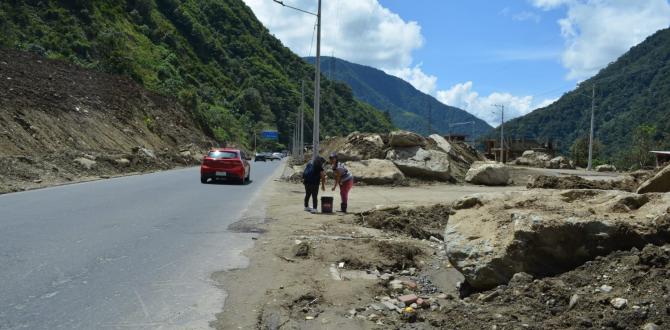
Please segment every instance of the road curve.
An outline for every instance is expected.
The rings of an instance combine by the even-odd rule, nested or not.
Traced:
[[[223,184],[200,184],[198,168],[185,169],[49,188],[0,196],[0,329],[204,329],[222,307],[224,293],[214,287],[209,275],[215,271],[243,266],[246,261],[238,254],[251,245],[250,234],[231,233],[226,227],[239,220],[264,184],[278,171],[279,162],[252,163],[252,183],[245,185]]]

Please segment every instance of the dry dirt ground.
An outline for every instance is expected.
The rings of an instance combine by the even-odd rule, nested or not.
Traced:
[[[453,212],[452,203],[464,196],[479,193],[526,191],[524,186],[494,187],[417,183],[407,186],[355,186],[351,193],[350,214],[312,214],[302,211],[303,188],[300,184],[275,181],[264,192],[267,209],[263,219],[249,224],[238,224],[234,229],[257,233],[255,247],[245,253],[251,261],[248,268],[213,274],[213,278],[227,293],[224,309],[211,325],[218,329],[587,329],[669,329],[670,323],[670,245],[620,251],[585,263],[575,269],[559,275],[535,279],[529,275],[516,275],[509,284],[464,296],[457,287],[464,277],[449,264],[441,239],[446,220]],[[606,174],[590,179],[609,180],[618,174]],[[568,176],[576,173],[542,172],[544,174]],[[325,195],[338,195],[327,191]]]
[[[299,184],[277,181],[272,183],[264,193],[268,208],[265,223],[245,229],[254,232],[266,232],[257,238],[256,246],[245,254],[251,259],[248,268],[214,274],[214,278],[228,293],[224,310],[212,325],[219,329],[337,329],[384,329],[399,321],[399,314],[394,310],[392,315],[380,299],[397,295],[405,290],[431,295],[448,294],[450,298],[457,295],[456,285],[463,277],[448,264],[441,242],[440,212],[451,212],[447,206],[407,211],[403,209],[425,205],[448,204],[466,195],[483,192],[526,190],[522,187],[484,187],[435,184],[405,187],[367,186],[355,186],[350,195],[350,214],[312,214],[302,211],[303,187]],[[367,218],[353,214],[380,207],[399,217],[409,214],[416,220],[414,224],[375,228],[374,214]],[[396,288],[390,291],[387,286],[394,280]],[[371,304],[385,311],[376,311],[370,308]],[[325,195],[335,195],[328,190]],[[335,204],[340,203],[337,194]],[[434,221],[426,221],[429,215]]]
[[[46,59],[30,53],[0,49],[0,170],[0,193],[10,192],[115,175],[160,170],[195,164],[212,142],[195,123],[190,112],[172,99],[147,91],[127,77],[111,75],[85,69],[64,61]]]

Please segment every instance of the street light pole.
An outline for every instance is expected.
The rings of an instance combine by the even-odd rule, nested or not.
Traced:
[[[319,146],[320,124],[319,117],[320,119],[320,55],[321,33],[321,0],[318,0],[318,4],[317,13],[310,12],[299,8],[284,4],[284,2],[280,0],[272,0],[275,2],[285,7],[290,8],[305,13],[316,16],[317,18],[317,45],[316,52],[315,71],[314,112],[313,135],[313,159],[316,159],[319,155]]]

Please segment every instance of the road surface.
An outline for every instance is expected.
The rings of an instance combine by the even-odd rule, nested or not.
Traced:
[[[210,277],[212,272],[244,266],[247,261],[238,254],[252,244],[251,235],[229,232],[227,227],[241,218],[262,188],[278,169],[280,162],[252,163],[251,184],[200,184],[198,168],[185,169],[49,188],[0,196],[0,329],[194,329],[207,328],[208,324],[221,309],[226,294],[214,286]]]

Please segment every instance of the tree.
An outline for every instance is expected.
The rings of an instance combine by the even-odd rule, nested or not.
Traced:
[[[241,114],[245,114],[250,115],[255,122],[260,122],[269,124],[274,123],[275,119],[273,114],[269,107],[265,104],[259,91],[254,88],[248,88],[243,91],[241,96],[238,99],[238,108]]]
[[[581,167],[585,167],[588,165],[589,141],[589,136],[583,136],[576,139],[570,148],[571,156],[577,166]],[[594,140],[593,147],[593,159],[597,158],[602,148],[601,144],[598,140]]]
[[[631,150],[632,166],[641,168],[652,164],[654,159],[650,152],[654,146],[654,137],[656,134],[656,127],[648,124],[641,124],[635,128],[631,142],[632,146]]]

